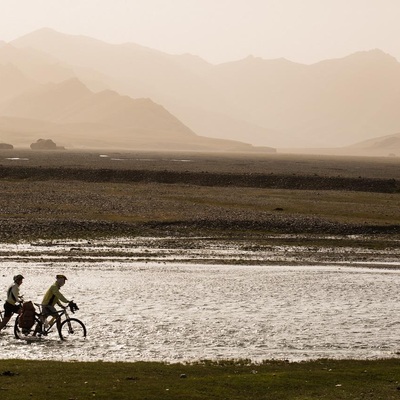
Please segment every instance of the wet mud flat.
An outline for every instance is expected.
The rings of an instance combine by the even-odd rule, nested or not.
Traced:
[[[369,268],[400,269],[400,240],[387,237],[383,247],[380,239],[366,236],[352,237],[336,237],[309,235],[270,235],[257,240],[239,240],[204,237],[147,237],[70,240],[41,240],[26,242],[0,244],[0,258],[2,262],[53,263],[83,263],[115,262],[158,263],[218,265],[262,265],[266,266],[281,265],[297,266],[308,265],[333,265]]]

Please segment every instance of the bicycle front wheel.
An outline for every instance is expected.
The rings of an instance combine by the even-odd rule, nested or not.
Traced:
[[[59,331],[59,335],[61,340],[74,341],[83,341],[86,337],[86,328],[83,322],[77,319],[73,318],[65,319],[61,324]]]
[[[40,338],[42,334],[41,323],[39,319],[40,318],[36,318],[32,327],[28,329],[21,328],[19,325],[19,316],[17,316],[14,326],[14,334],[16,339],[31,340],[39,339]]]

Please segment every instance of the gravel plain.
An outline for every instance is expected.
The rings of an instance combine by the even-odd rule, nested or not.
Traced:
[[[369,235],[400,235],[399,187],[400,177],[399,159],[395,158],[358,158],[272,155],[182,154],[124,153],[55,151],[51,152],[38,152],[25,150],[0,151],[0,241],[65,238],[70,237],[83,238],[105,236],[202,236],[259,239],[268,234]]]

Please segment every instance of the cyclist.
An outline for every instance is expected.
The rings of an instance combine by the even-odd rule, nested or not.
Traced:
[[[56,275],[56,279],[55,283],[51,285],[45,294],[42,303],[42,322],[45,323],[47,317],[51,316],[56,318],[57,326],[59,330],[61,323],[59,316],[55,307],[56,304],[63,308],[67,307],[60,302],[69,303],[71,302],[64,297],[64,296],[60,291],[60,289],[65,283],[67,279],[65,275]]]
[[[24,277],[20,274],[13,277],[13,282],[10,286],[7,291],[7,299],[3,306],[5,311],[3,320],[0,324],[0,332],[4,328],[10,319],[14,312],[20,314],[21,308],[21,304],[16,303],[23,303],[23,299],[19,292],[19,288],[23,281]]]

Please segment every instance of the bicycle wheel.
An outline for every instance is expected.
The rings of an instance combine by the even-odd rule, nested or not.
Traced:
[[[19,316],[17,316],[14,326],[14,334],[16,339],[31,340],[39,339],[41,336],[41,323],[39,319],[35,317],[35,321],[33,325],[30,329],[24,329],[19,326]]]
[[[61,340],[74,341],[83,341],[86,337],[86,328],[83,322],[74,318],[70,318],[65,320],[61,323],[59,334]]]

